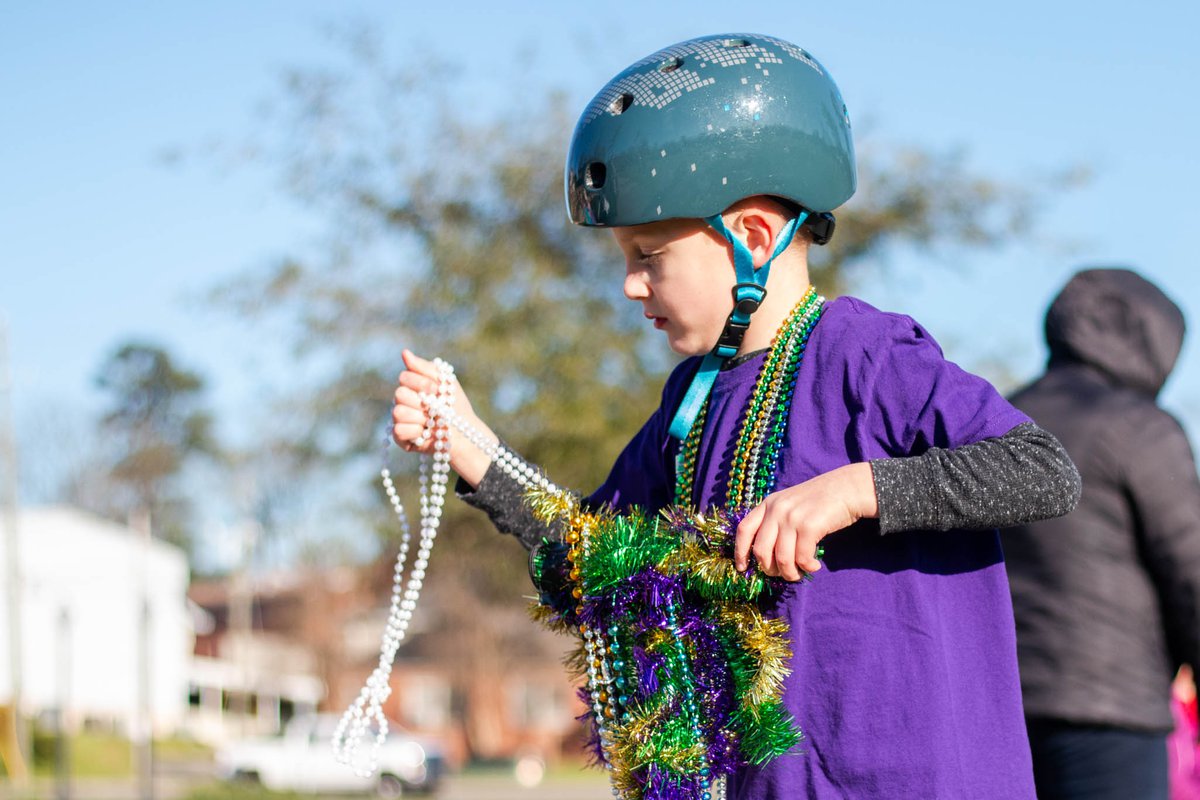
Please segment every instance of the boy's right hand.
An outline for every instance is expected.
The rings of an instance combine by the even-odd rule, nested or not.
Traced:
[[[433,453],[433,443],[431,439],[418,444],[424,431],[427,418],[427,410],[420,398],[421,394],[436,394],[438,386],[438,371],[433,363],[406,349],[401,353],[406,369],[399,376],[394,396],[392,437],[398,446],[409,452]],[[450,462],[453,469],[469,484],[476,487],[490,464],[490,458],[452,425],[450,431]],[[497,437],[476,415],[458,380],[453,378],[453,409],[463,420],[481,432],[490,441],[498,441]]]
[[[839,467],[796,485],[771,493],[742,519],[736,531],[734,561],[737,571],[747,571],[752,552],[758,567],[764,574],[794,582],[821,569],[816,549],[823,538],[864,518],[878,517],[878,506],[873,475],[868,462],[858,462]]]

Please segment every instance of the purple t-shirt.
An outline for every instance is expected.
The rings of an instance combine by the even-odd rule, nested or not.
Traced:
[[[825,538],[824,568],[807,581],[784,588],[777,612],[788,619],[794,654],[783,700],[805,735],[798,752],[783,756],[763,768],[747,768],[729,780],[729,800],[791,800],[795,798],[1033,800],[1035,794],[1018,677],[1013,614],[997,531],[905,532],[881,536],[876,522],[863,522]],[[777,488],[792,486],[847,463],[920,454],[931,446],[951,448],[1003,434],[1029,419],[1006,402],[990,384],[947,361],[930,335],[909,317],[884,313],[857,299],[843,297],[829,302],[812,335],[797,378],[786,443],[779,458]],[[656,510],[672,502],[676,442],[666,435],[670,421],[699,363],[689,358],[669,377],[659,408],[624,451],[593,500]],[[729,463],[740,421],[762,363],[762,355],[719,374],[713,389],[696,469],[701,507],[724,502]]]

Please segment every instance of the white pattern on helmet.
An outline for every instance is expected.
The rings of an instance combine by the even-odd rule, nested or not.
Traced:
[[[739,41],[739,36],[682,43],[665,48],[637,62],[627,69],[627,75],[604,88],[594,99],[582,116],[581,124],[586,125],[605,112],[615,115],[622,113],[631,105],[640,105],[660,110],[687,93],[718,83],[717,76],[702,77],[698,70],[679,67],[666,72],[657,67],[672,60],[682,61],[689,56],[697,56],[698,68],[741,66],[755,60],[758,66],[784,63],[783,59],[770,48],[753,41],[741,46],[729,46],[726,41]],[[784,40],[755,36],[757,40],[773,45],[794,59],[800,61],[823,75],[820,65],[804,50]],[[619,103],[626,94],[633,99],[631,103]],[[651,64],[656,66],[651,70],[644,69]]]

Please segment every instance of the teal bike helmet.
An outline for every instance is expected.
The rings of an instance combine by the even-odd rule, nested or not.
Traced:
[[[604,86],[583,112],[571,140],[565,175],[567,205],[571,220],[580,225],[606,227],[635,225],[671,218],[707,218],[750,196],[771,195],[790,201],[813,214],[832,212],[853,194],[857,184],[849,118],[839,90],[827,72],[808,52],[786,41],[759,35],[728,34],[702,37],[668,47],[631,65]]]
[[[851,197],[856,189],[855,161],[848,114],[838,88],[822,65],[805,50],[781,39],[751,34],[724,34],[697,38],[667,47],[631,65],[603,87],[583,112],[572,137],[565,169],[567,211],[573,223],[594,227],[621,227],[679,218],[703,218],[732,244],[736,274],[732,311],[719,341],[704,361],[671,426],[671,436],[684,439],[705,399],[721,362],[737,352],[752,315],[762,302],[771,261],[788,246],[798,228],[806,227],[818,245],[827,242],[833,231],[832,211]],[[799,208],[798,215],[779,235],[772,258],[756,270],[749,251],[725,226],[720,213],[744,198],[763,195],[779,198]]]

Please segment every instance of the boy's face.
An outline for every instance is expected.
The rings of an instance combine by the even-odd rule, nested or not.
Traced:
[[[667,335],[669,346],[680,355],[698,355],[706,353],[713,348],[733,307],[732,293],[735,277],[727,243],[702,220],[669,220],[636,226],[612,228],[614,236],[625,256],[626,268],[623,293],[631,300],[641,303],[646,318]]]

